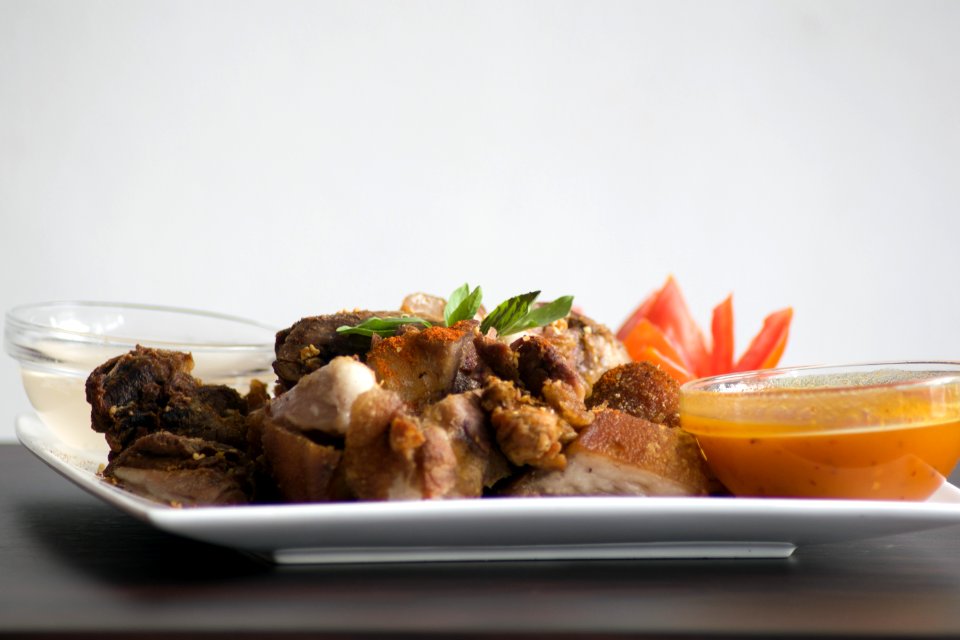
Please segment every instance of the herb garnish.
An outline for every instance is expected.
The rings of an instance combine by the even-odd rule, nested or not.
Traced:
[[[498,335],[505,336],[539,326],[545,326],[568,315],[572,307],[573,296],[563,296],[551,302],[532,309],[531,306],[540,294],[539,290],[512,297],[499,304],[481,323],[480,331],[485,334],[492,328],[496,330]],[[451,294],[444,309],[444,326],[450,327],[457,322],[474,318],[481,305],[482,291],[480,285],[471,290],[469,284],[465,283]],[[428,327],[433,326],[427,320],[412,316],[401,316],[384,318],[372,317],[355,326],[342,326],[337,328],[337,333],[387,337],[394,335],[400,327],[410,324],[418,324]]]
[[[360,335],[370,337],[377,335],[384,337],[388,337],[394,335],[401,326],[409,324],[421,324],[426,327],[432,326],[429,322],[421,318],[410,316],[380,318],[375,316],[365,320],[359,324],[354,326],[350,326],[344,325],[337,328],[337,333]]]

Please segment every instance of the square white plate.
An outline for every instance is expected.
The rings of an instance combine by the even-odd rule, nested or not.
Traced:
[[[102,453],[68,448],[37,416],[24,415],[17,418],[16,429],[20,441],[49,466],[93,495],[158,528],[179,535],[260,555],[278,563],[332,563],[544,559],[788,557],[800,545],[870,538],[960,524],[960,490],[946,482],[927,502],[852,501],[781,499],[592,497],[550,498],[494,498],[474,500],[257,505],[233,507],[175,508],[140,498],[101,480],[96,471],[105,461]]]

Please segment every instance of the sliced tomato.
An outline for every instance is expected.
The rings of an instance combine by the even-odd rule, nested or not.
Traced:
[[[709,368],[708,375],[717,375],[731,371],[734,363],[734,321],[733,316],[732,293],[724,301],[714,308],[711,322],[712,345],[709,357]]]
[[[653,349],[674,362],[682,364],[685,360],[661,330],[646,318],[642,318],[623,340],[624,345],[631,356],[634,360],[640,360],[640,356],[648,347]]]
[[[658,294],[647,315],[648,319],[662,330],[665,335],[677,346],[680,353],[684,358],[684,366],[695,375],[705,375],[707,368],[707,352],[703,334],[690,313],[682,294],[672,275]]]
[[[746,351],[733,367],[733,371],[744,371],[776,367],[786,346],[793,310],[789,307],[775,312],[766,317],[760,331],[754,338]]]
[[[651,346],[647,346],[640,351],[634,359],[638,361],[645,361],[657,366],[676,380],[678,384],[683,384],[695,378],[695,376],[681,364],[669,358]]]
[[[650,308],[653,306],[660,291],[658,289],[645,299],[634,311],[623,324],[617,332],[616,337],[623,341],[640,321],[646,318],[649,313]]]

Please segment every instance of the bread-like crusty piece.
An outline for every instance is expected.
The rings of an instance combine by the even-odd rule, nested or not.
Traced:
[[[618,410],[649,421],[674,427],[680,427],[679,412],[679,384],[668,374],[656,366],[648,362],[633,362],[615,367],[603,373],[594,385],[591,396],[585,402],[589,408],[606,408]]]
[[[682,430],[661,425],[614,410],[605,409],[598,412],[592,424],[584,429],[565,451],[567,465],[561,470],[534,470],[522,477],[504,492],[508,495],[528,496],[575,495],[686,496],[707,495],[712,488],[711,479],[704,459],[694,438]]]

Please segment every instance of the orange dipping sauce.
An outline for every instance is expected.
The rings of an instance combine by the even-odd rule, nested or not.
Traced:
[[[682,427],[696,436],[711,468],[723,484],[736,496],[756,496],[899,500],[924,500],[935,492],[960,459],[960,363],[887,363],[871,365],[786,369],[722,376],[690,382],[681,389],[680,410]]]

